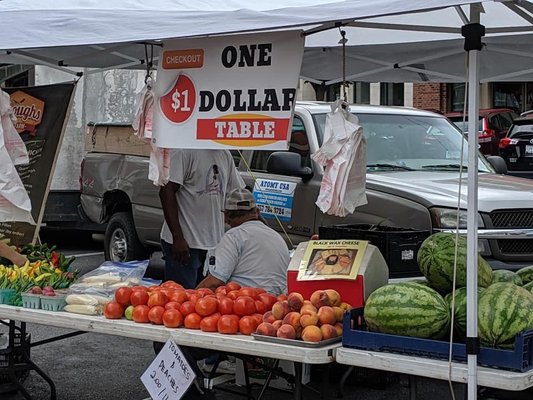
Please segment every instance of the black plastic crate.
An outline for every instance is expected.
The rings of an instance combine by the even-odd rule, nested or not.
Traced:
[[[14,386],[10,380],[8,373],[8,358],[9,356],[7,348],[0,350],[0,393],[8,392],[14,389]],[[25,361],[22,355],[23,351],[30,355],[31,339],[30,334],[27,334],[23,341],[21,332],[16,332],[14,338],[14,343],[13,354],[15,363],[21,363]],[[25,380],[29,373],[29,370],[20,370],[15,372],[16,377],[21,383]]]
[[[416,259],[418,250],[425,239],[430,235],[429,231],[395,227],[370,225],[371,224],[355,224],[351,225],[336,225],[319,227],[319,237],[324,240],[347,239],[353,239],[366,240],[378,248],[382,254],[389,268],[389,277],[394,278],[421,276]]]
[[[375,351],[389,352],[420,357],[433,358],[448,360],[449,356],[449,342],[441,340],[434,340],[371,332],[368,331],[363,317],[364,308],[357,308],[344,315],[342,345],[346,347]],[[533,369],[533,330],[521,333],[516,336],[514,349],[510,350],[485,347],[481,347],[478,357],[478,364],[485,366],[524,372]],[[452,360],[459,362],[467,362],[466,345],[461,343],[452,343]]]

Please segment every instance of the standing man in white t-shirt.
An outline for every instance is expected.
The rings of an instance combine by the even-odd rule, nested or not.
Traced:
[[[262,221],[252,193],[245,189],[235,189],[229,193],[224,206],[224,215],[226,223],[231,227],[224,235],[214,251],[214,262],[209,262],[209,272],[206,278],[197,287],[207,287],[213,290],[229,281],[235,281],[242,286],[259,287],[276,295],[286,292],[286,272],[290,260],[289,251],[286,244],[281,236]]]
[[[207,251],[215,247],[224,233],[224,218],[220,211],[224,204],[225,197],[232,189],[245,187],[244,182],[236,170],[232,156],[227,150],[214,150],[172,149],[170,159],[169,182],[159,190],[159,194],[165,218],[161,234],[161,242],[165,263],[165,280],[173,280],[188,288],[194,288],[202,277],[198,271],[203,267]]]

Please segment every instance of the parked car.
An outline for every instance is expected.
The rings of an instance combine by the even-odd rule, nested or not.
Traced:
[[[515,119],[505,138],[501,139],[499,146],[499,151],[500,155],[506,162],[509,174],[524,177],[533,178],[533,114],[528,116]]]
[[[514,119],[519,116],[512,109],[502,108],[496,108],[494,109],[479,109],[479,143],[481,152],[486,155],[498,155],[498,148],[500,140],[505,136]],[[463,118],[463,112],[445,113],[445,116],[449,119],[464,132],[468,132],[468,120]]]

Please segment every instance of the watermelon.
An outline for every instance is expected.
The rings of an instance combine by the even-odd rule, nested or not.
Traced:
[[[420,270],[429,282],[431,286],[441,293],[448,293],[452,290],[453,284],[454,263],[455,251],[455,242],[456,236],[452,233],[439,232],[432,235],[425,239],[420,248],[417,255],[417,260]],[[458,236],[456,280],[456,287],[461,287],[466,286],[467,264],[467,243],[464,237]],[[492,281],[492,270],[489,264],[480,256],[478,256],[478,285],[482,287],[486,287],[490,285]]]
[[[377,289],[368,297],[364,310],[364,317],[369,330],[376,332],[413,337],[438,339],[443,337],[448,329],[450,317],[449,306],[440,294],[430,287],[417,283],[405,281],[384,286]]]
[[[482,344],[493,347],[508,347],[513,345],[517,334],[523,331],[533,329],[533,294],[527,290],[512,283],[506,282],[498,282],[485,289],[479,298],[478,307],[478,332]]]
[[[494,271],[493,272],[493,276],[492,283],[501,282],[510,282],[515,284],[519,286],[522,286],[522,280],[520,276],[514,272],[509,270],[496,270]]]
[[[523,288],[531,292],[532,294],[533,292],[533,281],[528,283],[524,285],[523,284]]]
[[[467,322],[467,289],[465,286],[455,290],[454,311],[454,328],[457,333],[460,340],[464,340],[466,338]],[[445,299],[450,306],[450,310],[452,303],[453,292],[445,296]],[[478,299],[485,289],[478,286]]]
[[[528,266],[520,269],[515,273],[520,276],[524,285],[530,282],[533,282],[533,264],[532,266]]]

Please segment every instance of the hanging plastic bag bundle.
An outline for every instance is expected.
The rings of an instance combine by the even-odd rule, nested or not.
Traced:
[[[152,90],[153,80],[151,76],[147,76],[146,84],[137,97],[137,105],[132,126],[135,134],[140,138],[150,143],[151,146],[148,178],[157,186],[164,186],[169,181],[169,160],[170,158],[169,149],[157,147],[152,142],[152,127],[154,99],[154,94]]]
[[[315,161],[324,166],[325,169],[321,184],[320,192],[316,203],[322,212],[342,217],[354,212],[356,207],[367,204],[365,187],[366,183],[366,141],[363,135],[363,130],[357,117],[349,112],[347,104],[339,100],[331,105],[331,112],[327,114],[326,119],[324,141],[323,145],[312,157]]]
[[[12,112],[9,95],[0,90],[0,222],[9,222],[18,221],[36,224],[31,214],[31,202],[27,192],[16,170],[15,165],[28,163],[28,155],[24,143],[15,129],[12,117]]]

